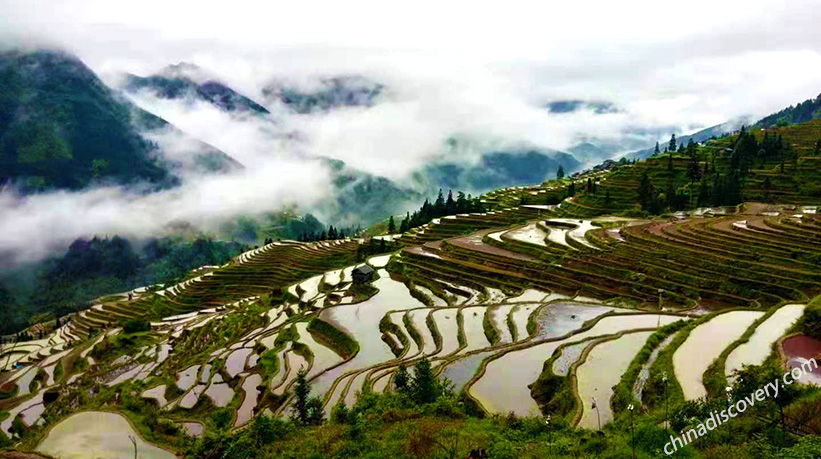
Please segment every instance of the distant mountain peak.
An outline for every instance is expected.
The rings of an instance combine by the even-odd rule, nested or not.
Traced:
[[[145,77],[130,74],[126,75],[123,89],[127,92],[134,92],[147,89],[153,92],[156,96],[166,99],[178,99],[193,98],[209,102],[225,111],[232,112],[253,112],[261,114],[269,113],[266,108],[249,98],[239,93],[210,75],[207,71],[191,63],[183,62],[166,67],[156,74]]]
[[[263,95],[269,100],[274,100],[289,106],[294,112],[303,114],[315,112],[329,111],[335,108],[361,106],[368,107],[376,104],[383,93],[385,86],[366,77],[359,75],[341,75],[321,78],[313,85],[294,85],[287,82],[275,81],[263,89]]]
[[[209,173],[231,170],[242,166],[220,151],[206,144],[189,139],[164,120],[139,109],[120,94],[104,84],[94,72],[75,56],[61,50],[40,50],[31,52],[16,51],[0,54],[0,83],[4,97],[0,106],[0,182],[13,182],[25,193],[59,189],[81,189],[96,183],[134,184],[147,181],[155,189],[175,186],[180,182],[173,170],[190,162],[197,170]],[[187,141],[185,151],[173,152],[143,135],[147,131],[175,134],[177,143]]]
[[[619,111],[614,103],[603,101],[589,101],[577,99],[573,99],[569,100],[558,100],[550,102],[546,105],[549,112],[558,114],[575,112],[583,110],[591,110],[597,114],[617,113]]]
[[[195,64],[187,62],[179,62],[179,63],[166,66],[156,73],[155,76],[161,76],[167,78],[173,78],[186,79],[194,82],[198,84],[202,84],[209,81],[217,81],[216,76]]]

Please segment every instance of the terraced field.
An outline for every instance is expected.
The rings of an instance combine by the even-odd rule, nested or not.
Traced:
[[[393,391],[393,377],[400,363],[412,368],[424,355],[479,410],[496,413],[568,415],[577,426],[594,429],[612,419],[613,388],[653,332],[680,321],[670,353],[676,381],[687,400],[709,394],[701,380],[725,350],[733,348],[719,372],[730,376],[741,364],[761,362],[761,346],[768,348],[785,333],[809,298],[821,293],[821,276],[816,263],[821,254],[821,217],[808,208],[747,204],[722,217],[699,212],[670,221],[601,217],[570,200],[558,205],[513,205],[525,193],[538,198],[556,191],[548,186],[499,190],[483,198],[493,211],[438,219],[397,239],[402,248],[392,254],[356,260],[358,240],[317,243],[276,242],[242,255],[229,264],[165,289],[138,289],[134,300],[101,304],[79,314],[44,340],[1,348],[4,368],[21,367],[4,373],[0,380],[19,386],[15,396],[0,401],[0,409],[10,412],[0,426],[6,434],[40,439],[47,428],[101,394],[115,392],[154,405],[163,419],[184,426],[196,423],[193,433],[214,428],[211,411],[226,410],[235,428],[241,428],[259,413],[289,414],[297,371],[305,369],[314,395],[320,396],[327,414],[338,403],[354,404],[362,391]],[[133,334],[120,332],[119,323],[129,318],[150,318],[152,331]],[[375,279],[367,285],[353,285],[351,270],[365,261],[375,268]],[[52,389],[60,392],[59,402],[45,402],[43,395]],[[753,334],[748,347],[738,342],[747,331]],[[590,399],[594,397],[598,410],[591,411]],[[170,445],[174,438],[158,437]],[[610,181],[606,173],[596,179]]]

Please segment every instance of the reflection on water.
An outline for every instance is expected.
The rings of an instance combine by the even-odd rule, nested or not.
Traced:
[[[454,385],[454,390],[458,393],[464,386],[475,374],[484,358],[493,354],[496,351],[486,351],[469,356],[455,361],[447,365],[444,369],[441,375],[448,378]]]
[[[725,373],[728,377],[745,365],[760,365],[770,353],[772,345],[802,316],[805,308],[804,304],[789,304],[781,307],[761,324],[756,329],[748,342],[740,345],[728,355],[725,366]]]
[[[225,363],[225,369],[229,376],[233,378],[244,370],[247,358],[253,351],[253,349],[247,348],[241,348],[231,353],[228,357]]]
[[[459,346],[458,339],[458,324],[456,315],[457,309],[441,309],[433,312],[433,317],[442,339],[442,348],[440,355],[444,357],[452,353],[457,350]]]
[[[612,420],[613,416],[610,407],[610,402],[613,392],[612,387],[616,385],[634,357],[646,342],[652,332],[639,332],[625,335],[617,339],[598,344],[589,353],[584,363],[576,369],[578,393],[583,403],[583,414],[578,426],[594,430],[599,427],[599,421],[602,426]],[[593,399],[596,403],[596,409],[591,408]]]
[[[682,319],[678,316],[649,314],[632,314],[602,318],[592,329],[572,336],[564,340],[539,344],[525,349],[507,353],[502,357],[489,363],[483,376],[469,388],[470,393],[490,412],[506,413],[512,411],[518,415],[538,414],[538,407],[530,395],[529,385],[537,379],[543,368],[544,362],[549,359],[555,350],[563,344],[581,341],[596,336],[609,335],[632,329],[655,329],[658,325],[663,326]]]
[[[312,383],[315,387],[311,392],[318,396],[325,392],[340,374],[351,371],[366,368],[372,365],[395,359],[388,345],[381,340],[382,334],[379,330],[379,321],[390,311],[425,307],[425,305],[412,297],[404,283],[392,280],[384,269],[378,271],[380,278],[371,284],[380,290],[375,296],[362,303],[325,308],[320,313],[320,318],[331,323],[358,341],[361,349],[352,360],[317,377]]]
[[[583,323],[615,309],[610,307],[591,305],[582,305],[571,303],[553,303],[541,309],[536,317],[539,328],[537,335],[537,339],[544,339],[557,338],[581,327]]]
[[[461,352],[465,353],[473,350],[480,349],[491,346],[485,335],[484,331],[483,322],[487,307],[480,306],[478,307],[467,307],[462,310],[464,332],[467,344],[466,348]]]
[[[43,442],[37,447],[37,451],[64,459],[85,459],[89,457],[109,457],[126,458],[133,457],[134,446],[131,439],[135,439],[141,459],[175,459],[176,455],[145,442],[124,417],[115,413],[94,411],[77,413],[62,421],[53,428]]]
[[[258,387],[262,382],[262,377],[258,374],[252,374],[244,379],[242,386],[245,395],[242,404],[237,412],[237,418],[234,427],[238,427],[244,425],[250,420],[253,415],[253,411],[256,406],[260,392]]]
[[[702,376],[709,366],[727,346],[738,339],[755,320],[761,317],[765,313],[756,311],[732,311],[720,315],[703,324],[696,327],[682,345],[674,353],[673,360],[675,375],[682,388],[686,400],[692,400],[707,395],[702,382]]]

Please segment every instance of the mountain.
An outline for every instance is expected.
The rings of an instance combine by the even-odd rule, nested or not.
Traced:
[[[550,178],[554,178],[560,166],[569,174],[580,169],[581,163],[570,154],[562,152],[530,149],[518,151],[492,151],[483,153],[478,165],[468,166],[451,163],[445,163],[428,166],[425,172],[430,186],[478,193],[505,186],[517,186],[539,184]]]
[[[696,143],[705,141],[715,137],[719,137],[725,134],[731,133],[752,122],[752,118],[748,116],[742,116],[730,121],[723,123],[701,130],[689,135],[676,136],[676,138],[679,144],[687,144],[691,138]],[[653,155],[655,146],[654,146],[623,155],[628,159],[646,159]],[[660,150],[664,150],[663,142],[661,142]]]
[[[376,176],[348,167],[343,161],[328,159],[331,170],[335,199],[324,206],[325,213],[333,215],[333,221],[328,221],[336,226],[360,223],[364,226],[368,226],[375,222],[384,220],[388,216],[417,206],[427,196],[414,189],[400,186],[387,178]]]
[[[790,106],[780,111],[767,116],[758,121],[753,127],[764,128],[794,124],[801,124],[816,119],[821,119],[821,93],[814,99],[808,99],[794,106]]]
[[[249,112],[263,114],[269,114],[268,110],[249,98],[240,94],[224,84],[209,76],[196,65],[185,63],[168,66],[157,74],[146,77],[142,77],[131,74],[126,75],[123,89],[130,93],[147,89],[153,92],[159,97],[167,99],[182,99],[190,97],[211,103],[225,111],[234,112]]]
[[[563,113],[570,113],[582,110],[591,110],[597,114],[614,113],[618,112],[618,108],[613,103],[607,102],[588,101],[576,99],[571,100],[565,100],[553,101],[547,104],[547,108],[550,113],[562,114]]]
[[[275,82],[263,89],[263,95],[269,100],[283,103],[296,113],[301,114],[316,112],[325,112],[339,107],[368,106],[374,105],[382,94],[385,86],[360,76],[343,76],[322,79],[317,87],[308,90]]]
[[[32,52],[11,51],[0,54],[0,183],[16,183],[25,193],[51,189],[81,189],[95,182],[111,182],[121,184],[148,182],[156,189],[171,187],[181,182],[174,171],[187,162],[197,163],[202,170],[220,171],[242,166],[219,150],[190,138],[163,120],[138,108],[110,89],[86,66],[76,57],[62,51],[41,50]],[[166,159],[160,141],[170,134],[188,142],[187,158],[173,157]],[[154,134],[154,138],[145,138],[140,131]]]
[[[106,177],[122,184],[142,180],[150,182],[159,187],[173,186],[177,180],[154,159],[155,146],[137,134],[131,126],[132,111],[81,62],[74,57],[60,51],[38,51],[27,53],[13,51],[0,54],[0,159],[1,181],[16,180],[27,188],[61,188],[78,189],[87,185],[95,178]]]

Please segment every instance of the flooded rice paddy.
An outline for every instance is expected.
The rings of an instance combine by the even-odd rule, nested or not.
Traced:
[[[464,353],[491,346],[485,335],[483,325],[484,316],[488,308],[484,306],[463,308],[461,312],[463,317],[464,334],[466,339],[467,347],[462,351]]]
[[[617,339],[604,342],[594,346],[583,363],[577,368],[576,375],[577,387],[579,396],[582,401],[583,413],[578,425],[583,428],[597,429],[614,418],[609,404],[613,393],[612,387],[616,385],[634,357],[646,342],[652,332],[640,332],[625,335]],[[596,409],[591,408],[595,400]]]
[[[549,359],[555,350],[563,344],[581,341],[592,337],[615,334],[626,330],[651,329],[681,320],[679,316],[649,314],[630,314],[602,318],[591,329],[576,334],[564,340],[543,343],[520,350],[509,352],[499,358],[488,363],[486,370],[482,377],[469,388],[469,392],[490,412],[505,413],[512,411],[518,415],[538,414],[538,407],[530,395],[530,390],[527,386],[535,381],[541,372],[545,361]]]
[[[770,353],[772,345],[801,317],[805,308],[804,304],[787,304],[780,308],[762,323],[758,326],[748,342],[740,345],[728,355],[725,365],[725,375],[730,376],[737,370],[741,369],[743,365],[760,365]]]
[[[702,382],[702,376],[709,366],[720,354],[724,349],[739,338],[755,320],[762,316],[764,312],[752,311],[732,311],[717,316],[709,321],[693,329],[689,336],[681,346],[674,352],[673,361],[675,375],[682,388],[686,401],[706,396],[706,390]]]
[[[138,456],[142,459],[175,459],[176,455],[144,441],[123,416],[115,413],[90,411],[78,413],[67,418],[55,426],[38,446],[37,451],[63,459],[86,459],[90,457],[97,457],[109,459],[130,459],[134,457],[134,448],[131,438],[136,440]]]
[[[439,355],[446,356],[454,352],[459,348],[458,335],[457,309],[441,309],[432,312],[433,318],[435,322],[442,340],[442,348]]]
[[[262,377],[258,374],[252,374],[244,379],[242,385],[242,389],[244,392],[243,402],[237,412],[237,415],[234,427],[239,427],[244,425],[252,418],[260,393],[258,387],[262,382]]]

